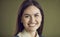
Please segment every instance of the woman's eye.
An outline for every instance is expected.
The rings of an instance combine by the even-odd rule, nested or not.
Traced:
[[[40,15],[35,15],[35,17],[38,17]]]
[[[29,18],[29,16],[25,16],[25,18]]]

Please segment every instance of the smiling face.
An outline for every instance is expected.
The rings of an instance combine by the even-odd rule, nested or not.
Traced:
[[[24,12],[22,16],[21,22],[22,22],[25,29],[25,30],[30,31],[35,31],[39,28],[41,24],[42,18],[40,11],[38,8],[32,5],[33,6],[30,6],[24,10]]]

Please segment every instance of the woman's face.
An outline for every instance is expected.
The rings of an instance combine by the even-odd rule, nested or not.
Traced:
[[[21,23],[22,21],[24,28],[28,31],[35,31],[39,28],[41,24],[42,18],[40,11],[38,8],[32,5],[33,6],[30,6],[24,10],[24,14],[23,12]]]

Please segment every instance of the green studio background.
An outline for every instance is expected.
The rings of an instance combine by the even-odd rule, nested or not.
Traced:
[[[16,25],[16,21],[17,23],[16,18],[17,20],[18,9],[23,0],[0,0],[0,37],[12,37],[15,31]],[[46,37],[60,37],[60,0],[38,0],[38,1],[41,5],[44,11],[45,18],[43,19],[45,19],[44,22],[43,36]]]

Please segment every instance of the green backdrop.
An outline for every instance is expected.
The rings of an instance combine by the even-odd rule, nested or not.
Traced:
[[[12,37],[15,31],[16,25],[17,13],[18,15],[18,9],[20,5],[23,1],[24,0],[0,0],[0,37]],[[60,0],[38,0],[38,1],[41,5],[44,11],[44,17],[45,15],[44,19],[44,23],[43,36],[46,37],[60,37]]]

